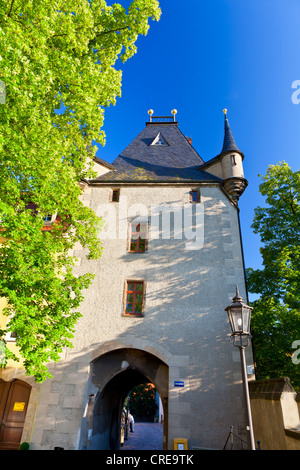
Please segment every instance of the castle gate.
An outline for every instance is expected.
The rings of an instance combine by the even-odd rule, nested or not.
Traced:
[[[142,350],[126,348],[111,351],[98,357],[91,365],[90,390],[96,392],[89,395],[87,418],[87,436],[88,436],[86,448],[93,450],[114,450],[119,449],[120,445],[121,414],[124,401],[131,389],[140,384],[150,382],[155,386],[161,398],[164,414],[164,429],[163,448],[167,449],[168,435],[168,367],[163,361],[152,354]]]

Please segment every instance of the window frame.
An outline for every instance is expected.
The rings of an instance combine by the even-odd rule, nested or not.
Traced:
[[[15,331],[9,330],[6,333],[5,338],[4,338],[6,342],[16,342],[17,338]],[[14,315],[14,312],[10,314],[6,323],[6,325],[8,324],[11,319]]]
[[[44,217],[43,218],[44,227],[48,227],[53,225],[56,220],[57,220],[58,214],[57,212],[52,212],[54,213],[47,212],[46,216]]]
[[[162,147],[166,147],[170,146],[169,144],[161,132],[159,132],[154,139],[150,145],[153,146]]]
[[[190,201],[192,203],[200,203],[201,196],[200,195],[200,189],[198,188],[195,188],[191,189],[189,193]],[[196,194],[196,200],[194,200],[193,195],[195,192]]]
[[[135,223],[137,222],[131,222],[129,225],[128,249],[129,254],[130,253],[136,253],[140,254],[145,253],[148,251],[148,232],[149,228],[148,226],[148,222],[141,222]],[[143,250],[139,250],[141,237],[137,235],[136,242],[136,249],[132,249],[132,245],[133,235],[141,232],[140,230],[134,231],[133,230],[133,226],[140,227],[142,226],[145,227],[145,237],[144,239],[142,238],[144,241],[144,248]]]
[[[134,279],[130,279],[125,281],[124,297],[123,316],[130,317],[143,317],[145,308],[145,291],[146,285],[145,281],[140,279],[138,280]],[[141,307],[141,311],[137,312],[135,311],[136,307],[136,295],[142,295]],[[127,309],[127,304],[130,304],[128,303],[132,304],[132,312],[128,312]],[[136,287],[137,284],[142,284],[142,290],[140,291],[137,290]],[[133,299],[132,302],[128,302],[128,295],[133,295]],[[129,284],[135,284],[134,288],[129,290]]]
[[[120,197],[120,188],[112,188],[111,191],[110,198],[110,202],[115,203],[119,203]],[[114,200],[114,193],[117,193],[117,200]]]
[[[8,331],[5,336],[5,341],[8,342],[13,342],[15,343],[17,339],[16,333],[13,331]]]
[[[51,213],[47,212],[47,215],[43,218],[44,224],[45,225],[52,225],[55,221],[57,217],[57,212],[53,213]]]

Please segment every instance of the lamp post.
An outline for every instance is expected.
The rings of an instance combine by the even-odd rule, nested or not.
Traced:
[[[233,339],[234,346],[238,347],[240,351],[242,375],[248,420],[251,450],[255,450],[255,444],[253,430],[249,391],[247,377],[247,373],[245,355],[245,349],[250,343],[251,334],[250,331],[250,321],[253,308],[247,305],[239,294],[238,288],[236,285],[236,295],[233,299],[233,303],[229,306],[225,308],[227,312],[232,332],[231,336]]]

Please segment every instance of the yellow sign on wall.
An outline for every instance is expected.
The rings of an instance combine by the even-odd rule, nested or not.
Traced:
[[[23,412],[25,407],[25,402],[15,402],[14,404],[13,411],[19,411]]]
[[[175,438],[174,441],[174,450],[187,450],[188,448],[188,439],[184,438]]]

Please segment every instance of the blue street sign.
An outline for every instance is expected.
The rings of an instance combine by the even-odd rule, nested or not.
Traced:
[[[184,381],[174,381],[174,386],[177,387],[184,387]]]

